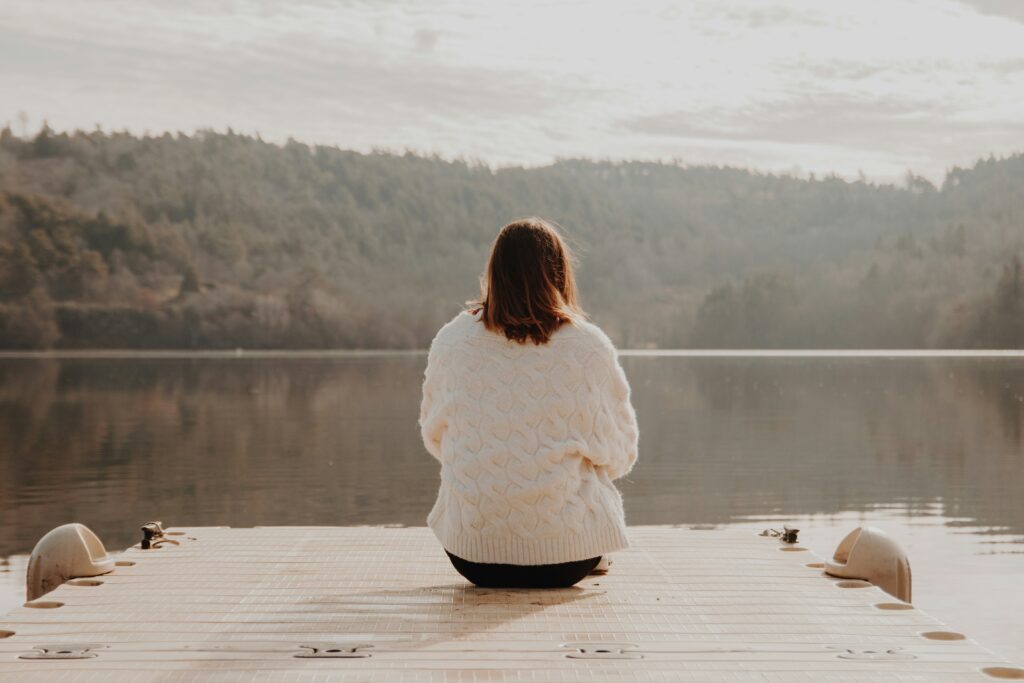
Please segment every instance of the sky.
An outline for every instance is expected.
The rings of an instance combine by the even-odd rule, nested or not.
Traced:
[[[0,26],[0,123],[8,121],[16,132],[35,132],[44,120],[57,130],[81,128],[155,133],[230,128],[276,142],[294,139],[358,150],[414,151],[483,161],[495,166],[545,164],[559,158],[646,159],[740,166],[763,170],[899,180],[910,170],[938,182],[953,165],[968,166],[980,157],[1024,152],[1024,0],[639,0],[615,2],[433,0],[429,3],[398,0],[178,0],[168,3],[110,0],[5,0]]]

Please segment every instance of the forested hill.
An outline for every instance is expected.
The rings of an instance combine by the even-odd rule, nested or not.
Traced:
[[[735,169],[632,162],[562,161],[543,168],[495,170],[484,165],[410,155],[364,154],[291,142],[281,146],[230,133],[145,137],[103,132],[58,134],[46,128],[31,139],[0,130],[0,346],[8,348],[425,348],[434,333],[475,291],[490,243],[503,222],[532,213],[559,221],[577,249],[584,308],[623,347],[1024,347],[1024,155],[988,160],[949,173],[940,189],[912,175],[899,187],[828,178],[807,180]]]

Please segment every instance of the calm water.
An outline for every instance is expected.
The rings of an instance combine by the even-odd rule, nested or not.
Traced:
[[[891,531],[911,552],[916,604],[1007,656],[1024,662],[1024,436],[1024,358],[714,357],[638,355],[623,357],[641,426],[641,460],[622,488],[630,523],[773,526],[789,521],[802,528],[807,546],[826,556],[852,527],[869,522]],[[0,358],[0,614],[22,601],[25,556],[44,532],[67,521],[83,521],[115,549],[135,543],[139,524],[155,518],[172,525],[423,524],[437,489],[437,465],[421,448],[416,424],[424,354],[205,357]]]

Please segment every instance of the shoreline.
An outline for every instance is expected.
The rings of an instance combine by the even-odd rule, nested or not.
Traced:
[[[0,359],[106,359],[126,358],[149,359],[194,358],[293,358],[316,357],[394,357],[427,355],[428,349],[195,349],[63,349],[59,350],[12,350],[0,351]],[[619,349],[619,355],[628,357],[757,358],[1024,358],[1024,349],[757,349]]]

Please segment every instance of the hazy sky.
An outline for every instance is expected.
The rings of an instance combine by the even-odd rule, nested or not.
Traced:
[[[135,0],[4,0],[0,28],[0,118],[19,130],[22,111],[34,131],[45,117],[57,129],[83,127],[157,132],[231,127],[276,141],[293,138],[362,150],[378,147],[478,158],[495,164],[548,162],[557,157],[672,159],[772,169],[829,172],[892,180],[910,168],[937,180],[953,164],[972,164],[976,157],[1024,150],[1024,0],[727,0],[647,2],[459,1],[178,0],[158,3]]]

